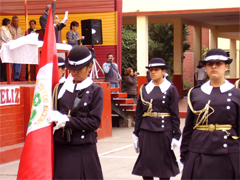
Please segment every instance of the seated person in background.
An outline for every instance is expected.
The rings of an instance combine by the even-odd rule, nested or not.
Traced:
[[[67,32],[66,37],[68,41],[68,44],[72,45],[72,47],[75,47],[81,44],[81,40],[85,39],[84,38],[79,36],[79,32],[78,34],[77,30],[79,26],[79,23],[75,21],[72,21],[70,25],[70,31]]]
[[[26,35],[31,33],[35,33],[37,31],[36,26],[36,21],[35,20],[31,20],[29,23],[30,28],[28,30],[26,34],[25,32]]]
[[[137,92],[138,83],[137,85],[138,82],[137,79],[137,75],[138,73],[137,72],[133,72],[133,69],[131,68],[127,68],[125,72],[125,79],[126,87],[127,97],[129,98],[133,98],[135,103],[136,100]]]
[[[62,57],[58,57],[58,64],[59,78],[59,83],[64,83],[66,79],[65,76],[66,69],[65,68],[65,61]]]

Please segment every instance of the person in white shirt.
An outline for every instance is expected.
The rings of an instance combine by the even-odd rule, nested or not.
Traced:
[[[9,30],[10,24],[10,19],[4,18],[2,21],[2,27],[0,29],[0,51],[3,44],[4,44],[12,40],[12,36]],[[0,58],[0,82],[5,81],[7,80],[6,73],[6,65],[4,62],[3,64]]]
[[[205,68],[204,67],[200,61],[199,60],[199,65],[196,67],[195,72],[195,78],[197,82],[197,85],[202,85],[204,83],[206,76]]]

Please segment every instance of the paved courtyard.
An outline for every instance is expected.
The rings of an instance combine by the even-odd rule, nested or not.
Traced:
[[[104,138],[99,140],[97,145],[103,172],[104,178],[106,180],[140,180],[143,179],[139,176],[132,175],[131,172],[137,157],[137,154],[136,154],[132,144],[132,137],[133,127],[129,128],[125,128],[121,127],[122,128],[113,128],[113,133],[112,137]],[[0,180],[15,180],[17,176],[18,167],[19,163],[19,159],[18,161],[14,161],[0,165]],[[170,178],[172,180],[179,180],[181,176],[180,173],[178,176]],[[179,148],[176,148],[175,153],[176,156],[179,160]],[[184,123],[184,119],[181,119],[181,131]],[[159,178],[154,178],[157,179]]]

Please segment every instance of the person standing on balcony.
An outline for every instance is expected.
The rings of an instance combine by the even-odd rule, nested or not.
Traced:
[[[135,103],[136,100],[137,92],[138,83],[137,78],[137,76],[138,73],[137,72],[133,72],[133,69],[131,68],[127,68],[125,72],[125,79],[126,87],[127,97],[129,98],[133,98]]]
[[[32,33],[36,33],[37,29],[36,28],[36,21],[34,20],[30,20],[29,23],[30,28],[28,30],[26,34],[25,32],[26,35]]]
[[[110,54],[107,54],[107,63],[106,61],[103,65],[103,69],[105,74],[105,82],[110,82],[111,86],[111,88],[118,88],[120,87],[120,83],[119,83],[121,80],[122,79],[119,73],[118,69],[118,65],[115,63],[114,62],[114,58],[112,53],[108,53]]]
[[[176,87],[171,84],[164,76],[168,67],[162,58],[154,58],[150,60],[149,66],[145,67],[150,70],[151,81],[147,84],[143,85],[140,90],[135,116],[135,128],[133,134],[133,141],[134,147],[137,153],[140,152],[132,172],[133,174],[142,176],[144,180],[153,180],[153,177],[158,177],[162,180],[169,180],[171,176],[176,176],[179,172],[179,170],[175,155],[173,151],[176,146],[180,146],[180,142],[179,139],[181,135],[180,128],[179,108],[178,107],[179,96]]]
[[[72,21],[70,25],[70,31],[67,32],[66,36],[68,43],[69,44],[73,46],[71,47],[75,47],[81,44],[81,40],[83,40],[85,39],[81,36],[80,38],[78,31],[77,33],[78,26],[79,28],[79,23],[76,21]]]
[[[6,18],[5,17],[2,21],[2,27],[0,29],[0,50],[3,45],[4,44],[12,40],[12,36],[9,30],[10,24],[10,20]],[[5,81],[7,80],[6,73],[6,63],[2,63],[1,58],[0,59],[0,68],[1,66],[0,71],[1,69],[0,76],[0,82]]]
[[[184,128],[181,149],[181,161],[184,165],[182,175],[182,179],[191,179],[189,180],[202,179],[214,180],[219,179],[232,179],[239,180],[240,169],[239,165],[240,157],[239,141],[240,97],[240,90],[234,87],[234,85],[227,81],[224,76],[232,60],[228,58],[224,50],[220,49],[212,49],[207,52],[204,62],[202,61],[210,80],[205,83],[201,86],[197,86],[189,90],[188,97],[188,106],[187,115]]]
[[[56,38],[56,42],[59,43],[61,38],[59,32],[61,32],[61,31],[66,25],[68,19],[68,15],[66,13],[64,18],[60,23],[60,21],[57,15],[55,17],[57,18],[54,20],[55,32]],[[45,31],[47,23],[49,13],[51,5],[50,4],[45,7],[45,11],[43,15],[41,16],[40,17],[39,21],[42,29],[43,31],[43,39],[44,37]]]
[[[18,16],[13,16],[12,19],[12,23],[10,27],[9,28],[10,31],[12,35],[14,40],[18,38],[23,36],[23,34],[22,29],[18,26],[19,22],[19,20]],[[21,64],[13,63],[12,66],[13,64],[14,71],[14,75],[13,77],[14,81],[20,81],[19,77],[21,72]]]

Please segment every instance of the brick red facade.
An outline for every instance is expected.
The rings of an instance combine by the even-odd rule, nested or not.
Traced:
[[[187,37],[187,41],[189,42],[190,46],[189,50],[184,53],[185,58],[183,64],[183,80],[185,83],[190,85],[191,83],[193,86],[194,80],[194,71],[193,56],[194,58],[193,49],[193,26],[188,26],[188,30],[189,34]],[[209,29],[202,28],[202,46],[209,47]]]

